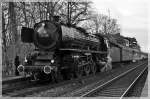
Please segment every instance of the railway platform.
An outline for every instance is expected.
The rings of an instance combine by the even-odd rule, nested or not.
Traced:
[[[7,77],[3,77],[2,80],[5,81],[13,80],[23,78],[23,76],[9,76]]]
[[[29,78],[29,76],[24,77],[26,76],[7,76],[9,77],[2,78],[2,84],[7,84],[15,82],[23,81]]]

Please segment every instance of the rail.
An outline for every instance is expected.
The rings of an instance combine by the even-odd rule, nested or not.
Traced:
[[[88,91],[80,96],[81,97],[85,97],[89,96],[94,93],[98,90],[105,87],[109,84],[113,82],[114,81],[115,81],[120,78],[124,76],[130,72],[141,66],[143,66],[145,63],[144,63],[141,65],[141,64],[121,74],[122,75],[117,76],[114,78],[108,81],[101,85],[100,85],[93,89]],[[128,89],[127,89],[121,97],[121,99],[122,99],[122,97],[126,95],[126,94],[133,84],[131,85],[130,85]],[[146,70],[147,67],[144,68],[144,69],[137,78],[133,81],[135,81],[139,78],[138,77],[140,77],[140,76],[143,72],[145,70]]]

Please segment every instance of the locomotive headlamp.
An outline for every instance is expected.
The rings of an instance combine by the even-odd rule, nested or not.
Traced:
[[[54,59],[53,60],[52,58],[51,63],[54,63]]]

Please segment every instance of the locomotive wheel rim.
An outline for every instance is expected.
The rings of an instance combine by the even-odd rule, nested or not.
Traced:
[[[84,71],[87,77],[88,74],[89,76],[89,74],[91,70],[89,65],[87,65],[84,67]]]

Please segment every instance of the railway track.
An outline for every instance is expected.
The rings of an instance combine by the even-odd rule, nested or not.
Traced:
[[[19,90],[26,88],[29,88],[41,86],[41,84],[46,84],[46,82],[42,81],[44,82],[33,81],[25,80],[27,81],[23,81],[11,84],[7,85],[6,84],[3,88],[2,86],[2,93],[3,95],[7,95],[7,93],[9,93]]]
[[[75,79],[66,81],[63,81],[59,83],[43,82],[31,82],[27,81],[23,83],[24,82],[20,83],[20,84],[19,86],[7,87],[2,89],[2,92],[3,96],[19,97],[28,96],[29,94],[29,96],[35,93],[36,93],[50,89],[61,88],[70,84],[73,84],[80,83],[81,79],[87,79],[87,77],[81,77],[83,78],[77,79],[79,78]],[[89,75],[88,77],[94,79],[92,76],[94,75]]]
[[[143,73],[147,68],[147,66],[144,66],[148,63],[143,63],[145,64],[141,64],[125,72],[120,74],[120,75],[113,77],[113,78],[106,81],[105,82],[99,81],[96,82],[81,88],[71,92],[64,95],[62,96],[66,96],[75,97],[73,96],[80,97],[95,97],[99,96],[106,97],[123,97],[127,95],[127,94],[130,90],[130,89]]]
[[[19,86],[13,88],[11,88],[11,91],[7,89],[7,90],[4,89],[2,90],[3,96],[21,97],[28,96],[38,96],[36,95],[42,92],[43,93],[48,93],[48,95],[42,95],[45,96],[52,96],[50,97],[56,96],[54,97],[60,96],[64,96],[64,94],[69,93],[78,88],[82,88],[82,87],[94,82],[95,82],[95,79],[99,80],[102,76],[104,78],[105,76],[107,77],[109,73],[100,73],[101,74],[97,74],[94,78],[93,75],[91,75],[87,77],[83,77],[80,79],[75,79],[67,81],[63,81],[59,83],[53,84],[52,83],[38,84],[36,82],[28,84],[21,84],[23,85],[19,87]],[[81,81],[86,82],[86,84],[82,83]],[[114,72],[116,72],[115,69]],[[120,73],[122,72],[121,70]],[[45,91],[48,90],[50,91]],[[71,96],[73,95],[68,95]],[[102,74],[106,74],[104,75]],[[101,80],[103,80],[102,78]],[[16,88],[18,87],[18,89]],[[61,90],[62,89],[64,90]]]
[[[26,85],[30,86],[31,84],[31,82],[29,82],[30,77],[29,76],[27,77],[21,77],[19,78],[6,80],[2,81],[2,94],[9,92],[15,89],[21,89],[25,87],[24,85],[28,86]]]
[[[104,84],[92,90],[87,92],[88,93],[83,94],[82,97],[94,97],[98,96],[111,97],[120,97],[120,99],[121,99],[127,95],[134,84],[144,72],[147,68],[148,67],[143,68],[145,69],[139,69],[139,71],[137,69],[136,69],[130,73],[120,78],[116,78],[112,80],[111,81]],[[141,72],[140,72],[141,70],[143,71]],[[137,74],[136,71],[137,71],[138,71]],[[139,74],[138,74],[139,72],[141,73]]]

